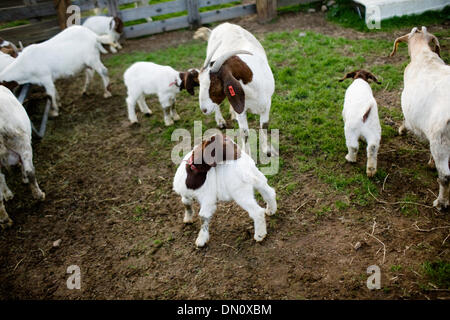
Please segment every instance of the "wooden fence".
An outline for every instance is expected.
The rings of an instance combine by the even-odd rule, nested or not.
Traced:
[[[201,25],[235,18],[257,13],[262,22],[276,17],[276,8],[317,1],[318,0],[258,0],[254,3],[230,5],[234,2],[241,2],[234,0],[176,0],[148,5],[148,0],[142,5],[143,0],[2,0],[0,6],[0,22],[23,21],[24,25],[13,26],[5,29],[0,29],[0,37],[16,43],[21,40],[24,45],[45,40],[59,32],[67,19],[68,14],[64,12],[69,5],[77,5],[83,16],[82,21],[98,7],[103,14],[119,16],[125,23],[124,34],[126,38],[132,38]],[[159,19],[158,16],[176,14],[175,18]],[[216,9],[219,5],[229,4],[227,7]],[[157,17],[153,21],[147,18]],[[58,18],[62,25],[58,24]]]

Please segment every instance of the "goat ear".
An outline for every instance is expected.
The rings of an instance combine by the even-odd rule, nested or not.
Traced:
[[[429,34],[431,38],[431,40],[435,45],[435,47],[433,51],[440,57],[441,57],[440,54],[440,48],[441,50],[440,46],[439,41],[436,36],[435,36],[431,34]]]
[[[193,96],[195,94],[194,87],[195,85],[193,76],[190,72],[186,72],[185,74],[184,72],[184,76],[183,80],[184,86],[188,93]]]
[[[341,82],[348,78],[354,78],[354,77],[356,74],[355,70],[354,72],[350,72],[346,74],[343,78],[338,81]]]
[[[244,111],[245,107],[245,94],[243,89],[240,83],[230,72],[226,72],[223,78],[223,88],[224,92],[233,108],[239,115]]]
[[[367,78],[371,79],[378,84],[381,84],[381,82],[379,82],[375,76],[371,73],[369,71],[368,75],[369,73],[369,77]]]
[[[113,19],[115,23],[115,31],[120,34],[122,34],[124,25],[122,20],[118,17],[117,16]]]

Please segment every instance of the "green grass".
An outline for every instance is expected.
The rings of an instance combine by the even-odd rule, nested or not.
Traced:
[[[305,12],[309,9],[312,8],[320,10],[320,6],[323,4],[319,1],[317,1],[311,3],[294,5],[283,7],[281,7],[277,8],[277,12],[280,14],[292,12],[293,13],[301,12]]]
[[[436,261],[432,262],[425,262],[422,266],[425,273],[434,285],[436,285],[441,289],[450,289],[450,262],[446,261]]]
[[[402,266],[400,265],[392,265],[391,268],[391,272],[396,272],[394,273],[399,272],[402,270]]]
[[[348,28],[353,28],[359,31],[370,32],[374,32],[381,31],[386,32],[406,27],[411,28],[416,26],[419,27],[423,25],[425,26],[433,24],[441,24],[450,19],[450,5],[440,11],[429,11],[419,15],[412,15],[392,18],[381,21],[380,29],[368,29],[365,23],[364,16],[362,20],[349,0],[338,0],[337,5],[329,9],[327,13],[327,19]]]
[[[10,28],[19,26],[28,24],[31,23],[27,20],[17,20],[13,21],[4,23],[0,23],[0,30]]]
[[[316,213],[319,217],[330,213],[334,207],[338,212],[354,206],[364,206],[375,201],[368,191],[377,196],[389,169],[380,167],[374,179],[367,178],[365,171],[366,158],[365,151],[365,143],[361,142],[357,164],[348,164],[344,158],[346,151],[343,123],[341,114],[345,91],[351,81],[337,82],[345,73],[358,68],[364,68],[370,70],[382,81],[382,85],[372,84],[372,88],[376,92],[384,90],[398,93],[402,86],[403,71],[408,62],[407,50],[403,45],[399,50],[398,55],[404,58],[396,61],[386,58],[392,47],[392,41],[366,39],[352,40],[327,36],[307,31],[306,36],[299,36],[300,29],[288,32],[265,33],[262,43],[267,53],[275,79],[276,87],[272,100],[270,128],[280,130],[280,174],[268,177],[269,181],[278,191],[293,195],[303,182],[298,180],[299,174],[312,173],[330,187],[328,191],[348,198],[349,202],[336,201],[321,207]],[[105,62],[111,74],[120,77],[128,66],[137,61],[148,61],[171,66],[178,70],[185,70],[192,67],[200,67],[203,61],[207,43],[197,41],[192,41],[179,46],[151,52],[136,52],[132,54],[116,54]],[[193,133],[193,120],[202,120],[204,130],[217,127],[213,116],[205,117],[199,110],[197,97],[193,98],[183,91],[178,99],[183,103],[178,105],[182,118],[177,124],[176,128],[185,128]],[[156,115],[147,120],[152,128],[160,128],[158,133],[159,140],[154,139],[153,133],[149,135],[149,141],[152,145],[152,150],[159,150],[158,154],[164,154],[170,151],[175,144],[170,140],[174,127],[164,128],[162,116]],[[385,116],[400,121],[401,113],[399,106],[380,106],[380,117],[383,128],[381,150],[393,139],[398,139],[393,126],[382,122]],[[406,215],[416,214],[416,205],[406,205],[401,211]],[[249,116],[249,127],[257,128],[259,119],[255,116]],[[450,33],[447,29],[441,42],[442,46],[447,45]],[[416,169],[421,172],[419,176],[429,176],[428,169],[423,166]],[[421,202],[411,195],[405,195],[403,201]],[[450,56],[449,52],[442,52],[443,58],[448,64]],[[396,152],[402,154],[411,152],[400,147]],[[228,117],[228,107],[222,107],[223,115]],[[380,64],[380,58],[385,59]]]

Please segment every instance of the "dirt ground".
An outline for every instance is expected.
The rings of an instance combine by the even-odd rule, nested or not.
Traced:
[[[96,81],[87,98],[80,95],[82,76],[73,81],[58,81],[63,105],[60,117],[50,121],[46,136],[42,141],[34,140],[34,160],[40,185],[47,195],[45,202],[33,201],[27,186],[21,184],[18,169],[7,173],[7,180],[16,197],[5,205],[15,225],[0,233],[0,299],[354,299],[450,299],[449,291],[433,287],[420,267],[424,261],[449,260],[449,215],[424,205],[417,206],[418,215],[405,216],[396,202],[408,191],[415,193],[422,204],[431,204],[435,197],[432,192],[437,190],[435,180],[429,179],[421,184],[414,183],[396,170],[418,161],[426,165],[428,153],[399,154],[395,152],[396,143],[405,143],[412,149],[427,149],[410,136],[385,146],[379,156],[379,167],[392,168],[381,196],[386,203],[376,202],[367,206],[349,207],[344,214],[331,213],[319,219],[311,211],[320,204],[336,202],[331,190],[312,173],[298,173],[293,179],[300,182],[298,189],[289,194],[279,194],[279,212],[268,220],[268,237],[260,244],[252,240],[253,226],[247,214],[233,203],[220,204],[212,222],[210,243],[203,250],[196,249],[194,243],[201,222],[185,226],[182,222],[183,207],[178,196],[172,190],[172,180],[176,167],[169,159],[168,150],[151,150],[152,142],[158,139],[163,128],[144,122],[137,129],[128,126],[124,101],[126,93],[121,79],[118,75],[112,78],[113,97],[105,101],[101,96],[100,82]],[[322,14],[284,14],[274,23],[258,25],[254,16],[233,21],[255,33],[296,29],[311,30],[325,34],[350,38],[375,37],[391,39],[404,32],[367,34],[343,28],[327,22]],[[184,30],[124,42],[124,52],[149,51],[186,42],[192,38],[193,32]],[[367,268],[373,264],[381,267],[382,290],[369,291],[366,286]],[[68,290],[66,268],[77,264],[81,269],[81,290]],[[376,97],[381,105],[400,106],[400,95],[380,92]],[[155,116],[162,120],[162,110],[154,108]],[[58,239],[62,240],[59,247],[53,249],[52,242]],[[433,26],[433,30],[450,26]],[[358,241],[361,245],[357,251],[354,247]]]

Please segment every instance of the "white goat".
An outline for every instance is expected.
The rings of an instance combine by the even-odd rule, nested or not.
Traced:
[[[14,81],[20,84],[30,83],[44,86],[47,94],[51,97],[52,103],[52,109],[50,113],[53,117],[58,115],[58,94],[54,85],[54,81],[61,78],[72,76],[86,68],[86,82],[83,89],[84,94],[93,75],[93,69],[101,76],[104,86],[104,98],[112,96],[108,89],[109,81],[107,70],[102,63],[100,59],[100,51],[106,53],[100,43],[110,44],[109,40],[103,36],[98,36],[87,28],[80,26],[74,25],[62,31],[50,39],[44,42],[27,46],[14,61],[0,73],[0,82],[5,81]]]
[[[261,140],[262,151],[268,155],[277,156],[275,149],[268,145],[266,129],[268,129],[272,95],[275,87],[274,78],[267,59],[264,49],[257,39],[249,32],[237,25],[227,23],[223,23],[210,32],[207,49],[207,57],[199,75],[200,88],[199,97],[200,108],[205,115],[215,111],[217,125],[222,128],[226,126],[219,107],[220,103],[227,97],[231,105],[230,110],[232,117],[237,119],[243,136],[243,144],[249,153],[248,138],[248,132],[247,111],[260,115],[260,127],[262,129]]]
[[[377,104],[368,81],[372,80],[379,84],[381,84],[372,73],[362,70],[357,70],[346,74],[344,78],[339,80],[341,82],[347,78],[351,78],[355,79],[351,85],[347,89],[345,95],[344,106],[342,114],[345,126],[344,128],[347,148],[349,153],[345,157],[348,162],[356,162],[357,155],[359,147],[359,140],[362,136],[367,143],[367,163],[366,172],[368,177],[373,177],[377,170],[377,155],[381,138],[381,128],[378,115]]]
[[[121,19],[117,17],[96,16],[92,16],[87,19],[82,25],[88,28],[98,35],[105,35],[109,36],[112,43],[110,46],[110,50],[113,54],[117,52],[116,48],[119,49],[123,49],[119,41],[119,40],[123,32],[124,25]]]
[[[37,199],[44,200],[45,195],[39,188],[35,175],[35,171],[32,160],[31,131],[31,125],[28,115],[23,107],[11,91],[5,87],[0,85],[0,227],[4,228],[12,225],[12,221],[9,217],[5,209],[3,201],[11,199],[13,195],[6,183],[4,175],[1,172],[1,167],[7,167],[11,165],[21,164],[22,168],[23,179],[25,183],[29,183],[33,196]]]
[[[276,196],[275,191],[267,183],[267,179],[257,168],[252,158],[244,152],[240,152],[239,147],[228,137],[221,134],[217,134],[205,140],[184,157],[183,161],[178,168],[174,177],[173,186],[174,191],[182,197],[182,201],[185,207],[184,223],[193,223],[193,217],[192,203],[194,199],[198,201],[200,205],[199,215],[202,221],[202,226],[196,241],[197,247],[202,247],[209,241],[209,223],[216,209],[216,201],[229,201],[233,200],[240,206],[249,213],[254,222],[254,239],[261,242],[267,234],[266,228],[265,213],[272,216],[277,210]],[[268,205],[266,209],[261,208],[256,201],[254,195],[254,189],[258,190]]]
[[[124,74],[124,81],[127,88],[128,97],[126,99],[128,111],[128,116],[131,123],[137,123],[137,118],[135,112],[135,106],[137,102],[141,111],[148,116],[153,113],[148,107],[145,101],[145,95],[156,94],[163,109],[164,115],[164,121],[166,126],[174,125],[172,124],[180,118],[175,109],[176,94],[185,88],[191,95],[194,95],[194,87],[198,85],[198,70],[192,68],[186,72],[180,72],[175,70],[169,66],[163,66],[149,62],[136,62],[127,69]]]
[[[4,52],[0,51],[0,72],[3,70],[15,60],[11,55],[3,53]]]
[[[449,166],[450,148],[450,66],[446,65],[440,57],[440,47],[438,39],[433,35],[428,33],[426,27],[421,29],[413,28],[410,33],[396,39],[391,56],[395,54],[400,42],[408,42],[408,49],[411,60],[404,72],[404,87],[401,98],[402,109],[405,120],[399,130],[400,135],[407,129],[411,131],[420,138],[429,141],[431,154],[438,172],[439,194],[433,205],[440,210],[449,206],[449,198],[450,170]],[[435,44],[434,53],[429,45],[430,41]]]

